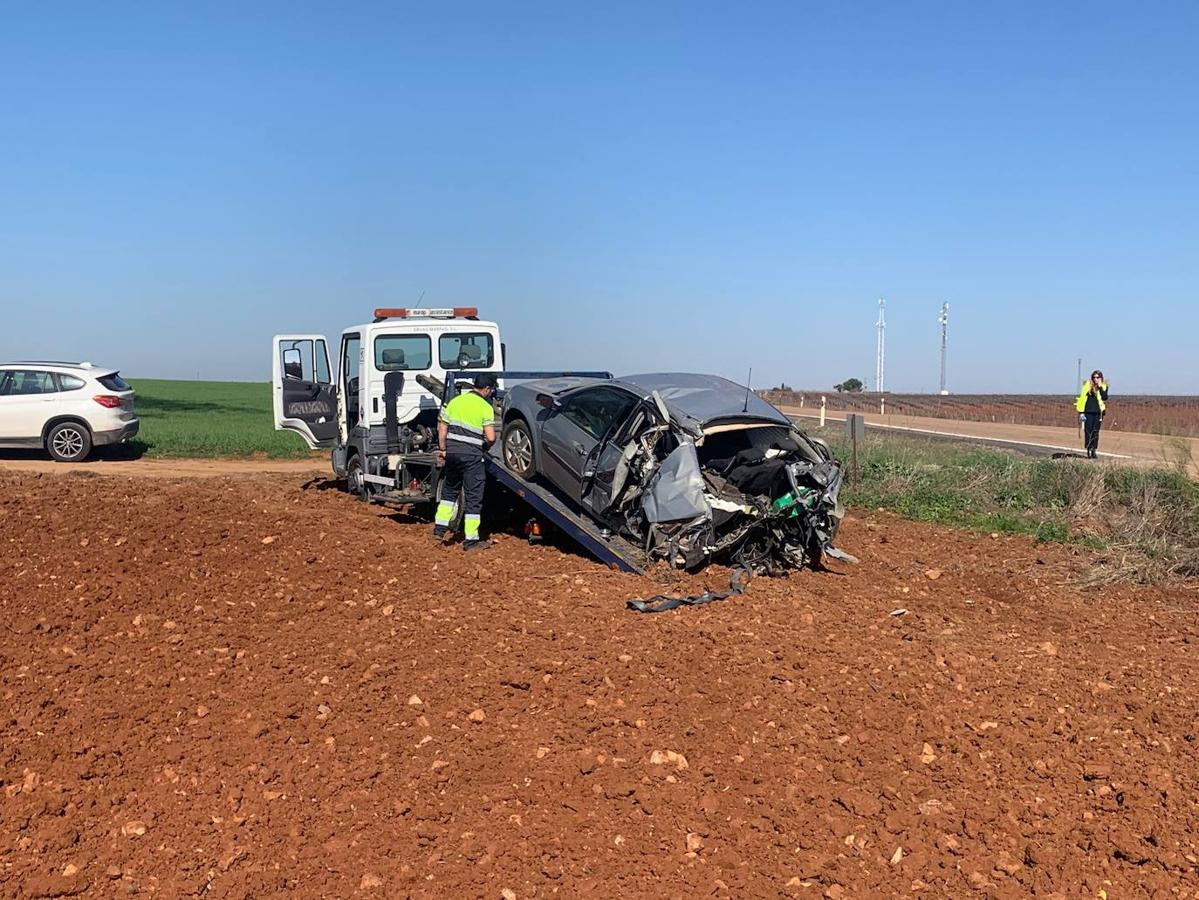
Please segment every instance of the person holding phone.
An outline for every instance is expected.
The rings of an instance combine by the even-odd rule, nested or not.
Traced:
[[[1109,393],[1109,387],[1101,370],[1095,370],[1084,384],[1076,401],[1076,410],[1079,414],[1084,430],[1084,446],[1088,458],[1097,458],[1099,434],[1106,409],[1106,403]]]

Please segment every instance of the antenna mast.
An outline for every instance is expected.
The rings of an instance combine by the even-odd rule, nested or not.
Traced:
[[[946,387],[947,332],[949,303],[945,302],[942,306],[940,315],[938,321],[941,326],[940,382],[940,395],[946,395],[949,393]]]
[[[881,297],[878,301],[879,311],[876,327],[878,332],[877,341],[876,383],[876,391],[880,393],[884,392],[885,376],[885,300]]]

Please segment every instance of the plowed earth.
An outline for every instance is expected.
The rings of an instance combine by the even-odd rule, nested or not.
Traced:
[[[614,574],[571,552],[503,536],[483,555],[431,544],[427,525],[395,518],[295,476],[148,481],[85,475],[0,474],[0,896],[98,896],[325,897],[838,896],[1197,896],[1197,594],[1193,591],[1126,588],[1087,592],[1071,585],[1089,559],[1071,549],[926,527],[864,510],[848,519],[840,541],[862,564],[752,582],[743,597],[650,617],[624,611],[626,598],[723,583],[728,572],[643,578]]]

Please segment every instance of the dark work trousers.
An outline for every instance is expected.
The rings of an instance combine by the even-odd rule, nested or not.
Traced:
[[[448,450],[442,476],[441,500],[457,504],[459,491],[464,491],[464,515],[481,516],[483,504],[486,477],[484,459],[481,451],[468,448],[458,451],[451,442]]]
[[[1100,428],[1101,430],[1102,417],[1100,413],[1085,412],[1084,428],[1085,448],[1088,456],[1092,457],[1096,456],[1098,447]]]

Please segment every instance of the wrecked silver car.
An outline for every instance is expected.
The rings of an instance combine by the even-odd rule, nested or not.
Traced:
[[[649,556],[689,570],[714,560],[767,573],[820,564],[824,554],[843,555],[831,545],[843,514],[838,498],[843,473],[823,442],[804,437],[784,414],[745,388],[718,376],[691,374],[644,374],[609,380],[562,378],[513,384],[506,393],[502,413],[502,454],[506,468],[525,479],[541,478],[607,528],[644,547]]]

